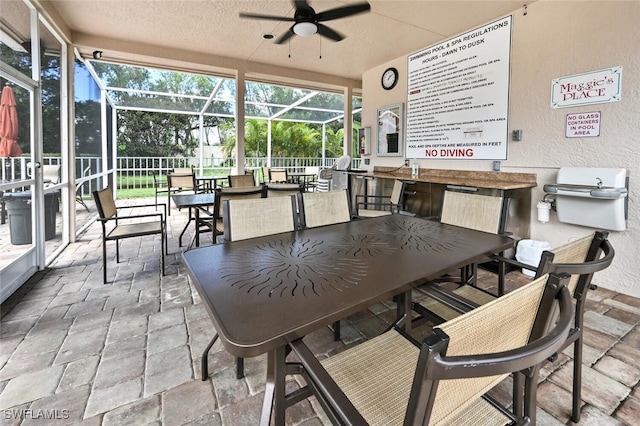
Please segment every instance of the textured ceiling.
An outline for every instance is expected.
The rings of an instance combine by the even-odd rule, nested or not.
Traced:
[[[428,46],[522,8],[523,1],[430,1],[370,0],[372,12],[325,23],[347,37],[338,43],[317,36],[295,37],[281,46],[262,38],[263,33],[272,33],[277,37],[289,29],[290,22],[242,19],[238,12],[293,16],[294,9],[291,1],[203,0],[53,0],[50,4],[70,29],[73,40],[83,54],[88,55],[95,49],[105,50],[105,58],[120,56],[116,49],[127,50],[127,46],[143,45],[156,51],[157,56],[168,50],[210,55],[223,64],[226,57],[229,63],[258,63],[315,72],[360,80],[364,71],[401,56]],[[318,12],[352,3],[353,1],[334,1],[310,0],[310,5]]]

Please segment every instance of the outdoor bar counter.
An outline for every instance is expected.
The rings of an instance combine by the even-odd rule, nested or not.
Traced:
[[[507,220],[507,231],[516,239],[529,238],[531,214],[531,188],[537,187],[537,176],[533,173],[514,173],[498,171],[486,171],[421,168],[417,177],[411,177],[411,167],[396,167],[376,166],[372,172],[352,172],[350,182],[352,194],[390,195],[395,179],[401,179],[409,182],[405,188],[404,202],[406,210],[410,211],[424,217],[435,217],[439,216],[443,193],[447,187],[472,191],[485,195],[504,196],[510,199],[509,216]]]
[[[361,176],[368,177],[388,179],[403,179],[419,182],[480,188],[503,190],[511,190],[531,188],[537,186],[536,178],[536,174],[530,173],[514,173],[495,171],[482,171],[439,169],[427,169],[421,168],[418,177],[411,177],[411,167],[403,167],[399,169],[396,167],[374,167],[374,172],[361,174]]]

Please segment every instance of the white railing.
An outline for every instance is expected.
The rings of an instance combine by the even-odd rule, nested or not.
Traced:
[[[192,167],[200,174],[200,159],[196,157],[118,157],[117,161],[117,189],[138,189],[153,188],[153,174],[164,175],[170,170],[180,167]],[[76,181],[81,180],[83,184],[80,190],[82,194],[90,194],[92,190],[97,188],[97,184],[102,168],[101,157],[77,157],[76,162]],[[314,167],[327,168],[332,166],[337,158],[326,158],[323,163],[323,158],[303,158],[287,157],[287,158],[271,158],[271,168],[285,169],[291,173],[303,173],[306,167]],[[19,157],[10,159],[0,158],[1,176],[3,180],[28,179],[29,157]],[[209,157],[202,159],[202,175],[227,175],[235,165],[235,160],[231,159]],[[251,157],[245,159],[245,169],[252,170],[259,169],[267,164],[267,157]],[[45,157],[43,164],[61,164],[61,157]],[[352,160],[351,168],[359,168],[361,159],[357,158]],[[88,175],[82,175],[88,166],[89,170]],[[95,175],[95,179],[89,177]]]

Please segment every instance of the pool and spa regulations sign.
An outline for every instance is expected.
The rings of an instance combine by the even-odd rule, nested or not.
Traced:
[[[408,56],[408,85],[406,127],[406,158],[492,160],[502,160],[507,158],[508,118],[512,16],[508,16],[417,52]]]
[[[621,93],[622,67],[616,67],[557,78],[552,80],[551,89],[551,108],[559,108],[620,101]]]

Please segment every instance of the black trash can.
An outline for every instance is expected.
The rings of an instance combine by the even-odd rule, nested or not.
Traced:
[[[5,193],[3,197],[6,205],[9,223],[11,244],[16,245],[32,244],[31,191],[21,192]],[[57,191],[45,194],[45,239],[48,240],[55,238],[56,230],[56,215],[59,207]]]

